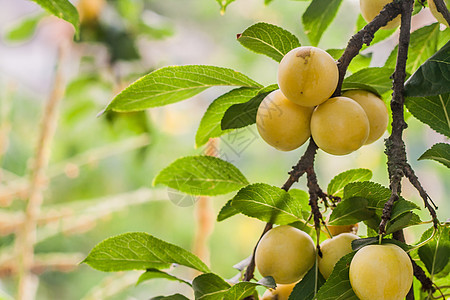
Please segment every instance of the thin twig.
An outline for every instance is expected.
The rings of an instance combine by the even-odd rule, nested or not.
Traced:
[[[28,203],[26,209],[26,219],[16,240],[17,246],[17,250],[20,251],[19,268],[19,278],[18,299],[23,300],[34,299],[35,290],[31,287],[32,283],[32,276],[30,272],[33,265],[34,255],[34,246],[36,239],[36,225],[43,199],[42,193],[44,188],[44,184],[46,180],[45,173],[49,160],[50,154],[50,147],[53,139],[58,117],[58,105],[64,95],[65,83],[63,65],[66,61],[66,58],[69,45],[65,44],[60,47],[57,71],[56,69],[53,89],[44,111],[42,123],[40,131],[36,154],[30,176],[30,183]]]

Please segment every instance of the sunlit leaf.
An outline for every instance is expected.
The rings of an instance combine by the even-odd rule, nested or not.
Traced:
[[[418,160],[423,160],[427,159],[434,160],[441,163],[447,167],[448,168],[450,168],[450,144],[443,143],[439,143],[434,145],[424,153],[420,156]]]
[[[169,187],[191,195],[214,195],[225,194],[236,190],[248,184],[247,180],[241,172],[234,165],[219,158],[208,156],[190,156],[178,159],[171,164],[159,173],[155,179],[153,184],[163,184]]]

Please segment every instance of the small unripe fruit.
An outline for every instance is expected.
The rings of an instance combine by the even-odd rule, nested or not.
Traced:
[[[386,4],[387,4],[393,1],[391,0],[360,0],[360,10],[363,17],[367,22],[371,22],[380,12]],[[388,22],[386,26],[382,27],[382,29],[392,29],[399,26],[401,21],[401,17],[399,16],[395,18],[392,21]]]
[[[296,149],[305,143],[311,135],[310,130],[310,122],[313,108],[300,106],[288,100],[280,90],[275,90],[265,97],[258,109],[256,119],[256,123],[258,131],[262,138],[270,145],[279,150],[286,151],[290,151]]]
[[[335,97],[328,100],[316,108],[312,115],[311,122],[311,133],[314,140],[320,149],[330,154],[337,155],[343,155],[348,154],[360,148],[366,141],[369,135],[369,120],[364,110],[358,103],[351,99],[346,97]]]
[[[288,300],[288,299],[294,288],[297,283],[291,283],[293,284],[288,284],[284,285],[280,284],[281,285],[277,285],[276,289],[272,290],[266,290],[261,299],[262,300]]]
[[[319,256],[319,261],[318,265],[320,272],[326,280],[330,276],[336,263],[345,255],[352,252],[351,242],[359,237],[351,233],[343,233],[336,236],[321,243],[320,248],[322,253],[322,257]]]
[[[430,10],[434,17],[441,23],[449,27],[449,25],[441,13],[437,10],[434,0],[429,0],[428,3]],[[445,5],[446,3],[447,8],[450,8],[450,0],[444,0]]]
[[[255,254],[255,264],[262,276],[272,276],[277,284],[289,284],[300,280],[313,265],[315,261],[315,247],[312,238],[304,232],[296,228],[286,225],[273,228],[263,236],[258,244]]]
[[[299,105],[312,107],[324,102],[332,95],[337,86],[339,73],[337,66],[333,58],[325,51],[316,47],[307,46],[296,48],[288,52],[283,58],[280,63],[278,71],[278,85],[285,96],[290,100]]]
[[[365,143],[366,145],[372,143],[377,140],[383,135],[387,128],[389,120],[389,116],[387,108],[383,100],[376,95],[370,92],[363,90],[351,90],[343,93],[342,96],[350,98],[356,101],[364,110],[368,118],[370,127],[368,139]]]
[[[365,246],[356,253],[351,262],[349,270],[349,276],[351,285],[355,293],[360,300],[401,300],[405,298],[412,284],[413,278],[413,268],[410,259],[404,250],[398,246],[391,244],[384,244],[382,245],[373,245]]]

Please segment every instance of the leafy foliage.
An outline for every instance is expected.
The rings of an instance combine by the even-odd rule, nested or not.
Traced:
[[[259,84],[241,73],[230,69],[220,67],[201,65],[187,65],[185,66],[175,66],[165,67],[152,72],[142,77],[127,87],[113,99],[106,109],[115,111],[124,112],[143,110],[148,108],[162,106],[181,101],[189,98],[213,86],[234,86],[260,88]]]
[[[437,236],[431,241],[419,248],[418,253],[421,260],[425,265],[427,269],[430,274],[437,274],[441,272],[445,269],[449,262],[450,258],[450,230],[448,226],[440,226]],[[424,241],[431,237],[434,229],[435,228],[431,228],[424,232],[421,238],[421,241]]]
[[[275,288],[276,284],[272,277],[266,277],[257,282],[240,282],[232,286],[219,276],[212,273],[206,273],[208,274],[203,274],[197,277],[193,280],[193,286],[195,297],[195,299],[218,300],[238,300],[254,294],[256,286],[264,286],[270,288]]]
[[[147,271],[140,276],[136,284],[138,285],[139,284],[145,281],[157,278],[165,279],[173,281],[177,281],[188,285],[191,286],[191,283],[183,279],[177,277],[166,272],[156,269],[147,269]]]
[[[253,98],[248,101],[244,103],[239,104],[235,104],[228,108],[223,117],[221,124],[221,130],[241,128],[256,123],[256,119],[257,111],[260,105],[260,104],[269,93],[279,88],[276,84],[275,84],[266,87],[258,91],[258,92]]]
[[[347,225],[356,223],[360,221],[365,221],[368,226],[378,232],[378,226],[381,220],[381,216],[384,205],[391,195],[391,190],[373,182],[365,181],[367,182],[354,182],[346,185],[344,189],[344,195],[342,200],[333,211],[330,217],[329,224],[334,225]],[[415,214],[409,211],[420,208],[417,205],[400,197],[394,204],[391,214],[391,219],[387,225],[387,231],[391,232],[406,227],[420,223],[420,218]]]
[[[283,225],[303,220],[302,208],[300,203],[296,201],[292,201],[290,194],[280,188],[261,183],[257,183],[245,187],[238,192],[231,202],[233,208],[242,213],[248,216],[260,219],[261,220],[267,222]]]
[[[38,4],[44,9],[55,16],[64,20],[72,24],[76,31],[77,37],[79,33],[79,27],[80,23],[77,9],[67,0],[31,0]]]
[[[296,284],[294,288],[289,297],[289,300],[312,300],[315,294],[316,280],[317,275],[317,290],[325,283],[325,280],[320,272],[318,272],[318,267],[316,271],[316,265],[314,265],[307,273],[298,284]]]
[[[154,268],[158,269],[167,267],[174,263],[192,268],[202,272],[209,272],[208,268],[197,256],[182,248],[156,238],[146,233],[140,232],[131,232],[111,237],[101,242],[93,248],[89,254],[83,262],[98,270],[108,272],[113,272],[131,270],[144,270]]]
[[[433,129],[438,132],[445,135],[445,136],[450,137],[450,121],[449,117],[450,113],[450,93],[436,96],[415,97],[411,97],[406,99],[405,104],[411,114],[420,121],[428,125]]]
[[[304,29],[310,41],[313,46],[317,46],[324,32],[328,27],[332,21],[335,17],[340,6],[343,0],[313,0],[303,15],[302,18]]]
[[[345,186],[350,183],[360,181],[366,181],[372,179],[372,172],[367,169],[351,169],[337,175],[332,179],[328,185],[327,190],[327,194],[342,197]]]
[[[222,14],[224,14],[228,5],[236,0],[216,0],[217,2],[220,6],[221,15]]]
[[[353,300],[358,300],[358,298],[355,294],[350,284],[349,275],[349,271],[350,263],[352,259],[356,252],[353,252],[346,255],[339,260],[336,264],[330,276],[325,283],[320,289],[316,296],[316,300],[330,300],[335,299],[338,294],[340,299]]]
[[[270,24],[261,22],[253,25],[248,28],[241,34],[239,34],[237,40],[245,47],[257,53],[266,55],[278,62],[291,50],[300,46],[300,43],[295,35],[280,27]]]
[[[349,71],[353,73],[369,67],[372,58],[372,54],[362,54],[360,53],[354,57],[348,68]],[[327,52],[328,53],[336,60],[337,60],[341,57],[345,50],[346,49],[328,49]]]
[[[207,143],[210,138],[218,137],[228,132],[227,130],[221,130],[221,121],[225,113],[231,105],[247,102],[258,94],[259,90],[254,88],[238,88],[232,90],[229,92],[220,96],[211,103],[201,120],[196,136],[196,146],[198,147]]]
[[[407,81],[405,85],[405,92],[408,97],[422,97],[435,96],[450,93],[450,68],[448,67],[450,62],[450,42],[447,42],[443,47],[429,58]]]
[[[377,235],[376,237],[362,238],[353,240],[352,243],[352,248],[354,251],[358,251],[360,249],[365,246],[379,244],[379,238]],[[400,247],[405,251],[411,250],[413,246],[410,246],[397,240],[391,239],[382,239],[380,244],[394,244]]]
[[[35,32],[38,24],[42,17],[42,16],[43,15],[39,14],[34,16],[26,18],[9,30],[6,35],[6,39],[10,41],[19,42],[24,41],[32,37],[32,36]]]
[[[408,54],[409,58],[407,62],[406,71],[411,74],[416,70],[431,56],[436,52],[437,48],[438,39],[440,34],[439,23],[435,23],[428,26],[425,26],[415,31],[411,35],[411,40]],[[385,66],[390,67],[395,67],[396,60],[398,49],[398,45],[391,53],[385,65]]]
[[[222,221],[228,218],[240,213],[239,211],[235,209],[232,205],[232,199],[226,202],[226,203],[221,209],[217,217],[217,221]]]
[[[447,167],[450,168],[450,145],[445,143],[439,143],[434,145],[424,153],[420,156],[418,160],[430,159],[441,163]]]
[[[391,90],[392,86],[392,81],[390,78],[394,71],[394,69],[382,67],[378,68],[374,67],[375,68],[366,68],[359,71],[345,78],[342,86],[342,90],[355,89],[364,89],[372,92],[376,94],[381,95]]]
[[[177,160],[160,172],[154,180],[154,184],[163,184],[169,187],[191,195],[216,195],[229,193],[240,188],[249,183],[244,176],[234,165],[219,158],[208,156],[189,156]]]

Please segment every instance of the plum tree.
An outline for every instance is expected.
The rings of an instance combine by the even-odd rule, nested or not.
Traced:
[[[257,267],[262,276],[272,276],[277,284],[289,284],[300,280],[313,265],[315,260],[315,247],[312,238],[304,232],[291,226],[283,225],[274,228],[267,232],[261,239],[256,249],[255,256],[256,267]]]
[[[437,10],[434,0],[429,0],[428,2],[430,10],[433,15],[440,23],[445,24],[448,28],[449,26],[449,25],[441,13]],[[444,0],[444,4],[445,3],[447,7],[450,7],[450,0]]]
[[[272,92],[264,98],[259,107],[257,113],[256,122],[258,131],[262,138],[270,145],[282,151],[288,151],[296,149],[306,142],[310,135],[310,119],[314,108],[300,106],[288,100],[279,89]]]
[[[335,155],[343,155],[348,154],[360,148],[366,141],[369,135],[369,120],[363,108],[355,101],[346,97],[335,97],[328,100],[316,108],[312,115],[311,122],[311,133],[314,140],[320,149],[328,153]]]
[[[297,283],[295,282],[296,283],[288,284],[284,284],[277,285],[276,289],[270,290],[266,290],[261,299],[262,300],[288,300],[289,296],[292,292],[294,288]]]
[[[368,91],[362,90],[350,90],[343,93],[342,96],[350,98],[356,101],[364,110],[368,118],[370,127],[369,131],[369,135],[365,143],[368,144],[372,143],[377,140],[383,135],[387,128],[389,120],[388,110],[383,100],[376,95]]]
[[[320,248],[322,253],[322,257],[319,256],[318,266],[321,273],[326,280],[330,276],[332,272],[335,265],[339,260],[341,258],[347,254],[352,252],[351,242],[354,240],[360,238],[356,235],[351,233],[343,233],[336,236],[321,243]]]
[[[362,15],[364,19],[368,22],[372,21],[380,12],[386,4],[387,4],[393,1],[391,0],[360,0],[360,10]],[[401,18],[399,16],[392,20],[393,21],[388,22],[386,26],[382,27],[382,29],[392,29],[400,25]]]
[[[362,248],[356,253],[351,262],[349,272],[350,283],[356,295],[362,300],[376,299],[379,300],[401,300],[405,298],[412,284],[413,278],[413,268],[409,257],[403,249],[396,245],[392,244],[384,244],[380,245],[370,245]]]
[[[338,81],[338,68],[333,58],[325,51],[316,47],[307,46],[296,48],[290,51],[284,56],[279,65],[278,74],[278,85],[285,96],[290,100],[299,105],[311,107],[321,104],[329,98],[336,88]]]

